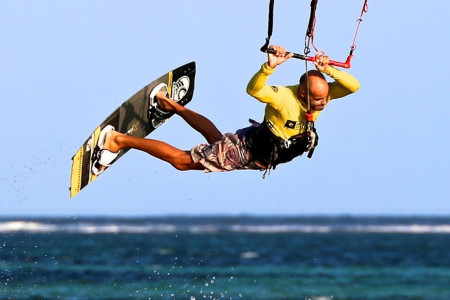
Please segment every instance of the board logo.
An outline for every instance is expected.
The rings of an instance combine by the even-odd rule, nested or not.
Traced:
[[[129,135],[131,135],[137,130],[140,123],[140,121],[135,122],[137,123],[132,124],[131,128],[128,130],[126,134]]]
[[[189,89],[190,84],[190,80],[188,76],[183,76],[173,83],[172,88],[172,101],[173,99],[176,103],[177,102],[183,98],[187,93]]]

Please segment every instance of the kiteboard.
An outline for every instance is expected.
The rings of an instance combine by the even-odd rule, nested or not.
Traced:
[[[103,129],[112,128],[119,132],[138,137],[145,137],[161,125],[171,117],[174,113],[162,111],[158,107],[154,97],[155,93],[159,87],[164,86],[169,97],[183,106],[191,101],[194,93],[194,84],[196,67],[195,62],[191,62],[171,71],[145,86],[115,110],[100,124],[81,146],[72,158],[71,176],[70,185],[70,196],[73,197],[78,194],[81,190],[98,177],[101,173],[95,172],[94,165],[98,156],[101,147],[100,143],[102,142],[100,138],[104,134]],[[110,166],[126,153],[128,149],[123,149],[111,163],[106,168]]]

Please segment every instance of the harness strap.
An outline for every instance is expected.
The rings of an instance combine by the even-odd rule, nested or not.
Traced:
[[[274,0],[270,0],[269,5],[268,27],[268,36],[267,36],[265,44],[262,46],[260,50],[263,52],[266,52],[269,46],[271,35],[272,37],[273,27],[273,18],[274,4]]]

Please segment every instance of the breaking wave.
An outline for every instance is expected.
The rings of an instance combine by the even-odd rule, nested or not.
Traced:
[[[278,224],[274,223],[266,224],[263,222],[250,224],[235,222],[223,222],[219,219],[209,218],[210,223],[204,221],[197,223],[191,221],[184,223],[179,221],[173,223],[167,220],[160,222],[154,220],[148,221],[144,219],[139,221],[122,219],[119,221],[99,219],[65,221],[60,219],[56,220],[0,220],[0,233],[12,233],[16,232],[31,233],[63,233],[96,234],[133,233],[137,234],[154,233],[179,233],[208,234],[224,232],[233,233],[257,233],[262,234],[285,233],[332,233],[336,232],[351,233],[382,233],[405,234],[450,234],[450,224],[360,224]]]

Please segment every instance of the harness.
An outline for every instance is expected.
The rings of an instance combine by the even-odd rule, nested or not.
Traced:
[[[318,144],[318,136],[312,118],[312,114],[307,115],[306,129],[305,132],[291,137],[288,139],[283,139],[275,135],[270,129],[265,119],[261,124],[252,126],[245,134],[246,145],[253,158],[260,163],[266,166],[266,170],[275,169],[278,164],[285,163],[290,161],[308,151],[308,158],[312,157],[315,148]]]

